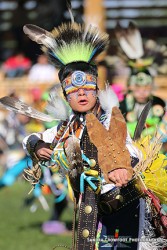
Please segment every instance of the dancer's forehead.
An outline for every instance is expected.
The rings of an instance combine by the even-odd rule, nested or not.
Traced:
[[[153,85],[153,77],[152,79],[151,75],[149,75],[143,72],[140,72],[135,75],[133,75],[130,77],[129,84],[131,86],[149,86]]]

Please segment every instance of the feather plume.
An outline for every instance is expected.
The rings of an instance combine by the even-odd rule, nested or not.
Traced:
[[[82,157],[80,145],[80,142],[78,138],[74,135],[72,135],[72,136],[68,138],[68,145],[65,149],[66,156],[69,163],[69,175],[74,178],[81,174],[83,172]]]
[[[99,33],[99,29],[90,25],[86,30],[85,26],[80,24],[74,23],[67,23],[60,26],[54,29],[51,33],[37,26],[31,25],[29,24],[24,26],[23,31],[28,35],[30,39],[38,43],[43,45],[42,49],[48,56],[50,60],[54,63],[57,68],[61,68],[62,66],[67,64],[73,62],[81,61],[89,63],[104,50],[107,49],[109,41],[109,36],[105,33]]]
[[[33,41],[39,44],[41,44],[48,47],[52,47],[51,48],[55,46],[55,42],[54,39],[52,35],[53,34],[49,32],[44,29],[41,28],[35,25],[29,24],[28,24],[23,27],[23,29],[24,33]]]
[[[1,98],[0,99],[0,103],[1,107],[2,107],[10,111],[13,111],[20,114],[26,115],[26,116],[30,117],[44,121],[49,122],[56,120],[57,120],[50,116],[37,110],[25,103],[14,97],[6,96]]]
[[[111,114],[112,112],[112,108],[115,106],[119,107],[119,101],[117,96],[110,86],[106,86],[106,89],[104,90],[99,90],[98,96],[99,98],[100,104],[103,110],[106,112]]]
[[[161,139],[156,133],[154,137],[147,136],[142,139],[142,138],[134,143],[134,144],[142,153],[142,158],[139,162],[135,167],[134,169],[136,174],[140,174],[142,173],[143,180],[146,187],[154,192],[161,201],[162,203],[166,204],[167,200],[166,196],[167,190],[167,176],[165,168],[166,166],[166,160],[167,160],[166,156],[160,153],[161,148],[162,146]]]
[[[152,237],[152,238],[148,236],[146,237],[142,237],[141,239],[139,250],[149,250],[151,249],[156,250],[165,249],[165,248],[167,244],[167,239],[166,239],[162,237],[157,237],[159,238]],[[148,240],[149,238],[149,242]]]
[[[82,158],[80,146],[80,142],[78,138],[74,135],[72,135],[72,136],[68,138],[68,145],[65,149],[65,151],[68,161],[70,164],[70,169],[76,168],[78,163],[82,163]]]
[[[86,26],[75,23],[67,23],[69,24],[64,24],[54,29],[52,33],[55,38],[56,42],[56,46],[55,47],[52,51],[48,50],[48,55],[51,55],[57,59],[58,58],[65,65],[74,61],[78,61],[89,62],[95,58],[98,55],[105,49],[107,48],[108,44],[108,35],[106,34],[99,34],[99,32],[98,28],[91,26],[90,25],[86,31],[85,32],[85,27]]]
[[[134,141],[140,138],[142,132],[145,125],[148,114],[152,106],[152,102],[151,100],[145,105],[144,109],[143,109],[138,121],[137,125],[136,126],[133,139]]]
[[[80,181],[80,177],[84,170],[83,167],[82,155],[80,146],[80,142],[78,138],[74,135],[72,135],[72,136],[68,138],[68,144],[66,148],[65,146],[65,151],[66,155],[69,165],[68,174],[70,182],[71,185],[74,193],[74,195],[78,204],[79,199]]]
[[[141,227],[141,232],[139,237],[140,241],[139,240],[138,250],[151,250],[149,249],[157,250],[164,249],[167,244],[167,240],[166,237],[163,236],[163,232],[158,238],[157,234],[157,231],[159,231],[159,230],[159,226],[161,229],[161,222],[156,231],[155,229],[156,225],[152,222],[158,218],[160,219],[160,215],[158,211],[157,210],[157,204],[156,207],[152,200],[149,196],[146,196],[146,199],[144,199],[140,200],[141,206],[141,211],[142,215],[141,224],[140,229]],[[150,209],[153,207],[154,205],[154,209]],[[160,205],[159,203],[158,207]]]
[[[71,21],[73,24],[74,22],[74,17],[72,11],[71,1],[70,0],[66,0],[67,9],[68,9],[70,15]]]
[[[50,100],[48,100],[48,103],[46,107],[46,112],[47,110],[48,114],[52,115],[52,116],[64,121],[68,119],[71,111],[71,109],[69,105],[66,101],[63,95],[62,89],[60,84],[56,84],[54,89],[50,92]]]
[[[121,27],[119,23],[117,25],[115,29],[115,33],[118,41],[122,49],[129,59],[137,59],[141,58],[144,54],[144,52],[142,40],[141,35],[138,29],[134,23],[130,22],[128,27],[126,28]]]
[[[139,174],[142,172],[149,171],[152,165],[157,158],[159,153],[162,146],[161,139],[158,137],[157,139],[156,135],[153,139],[149,136],[145,136],[147,137],[142,138],[134,143],[137,148],[142,152],[143,156],[142,160],[135,166],[135,172]]]

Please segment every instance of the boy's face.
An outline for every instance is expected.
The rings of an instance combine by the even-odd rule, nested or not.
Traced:
[[[69,103],[69,104],[74,111],[81,112],[81,113],[91,111],[94,107],[96,103],[97,91],[97,87],[96,82],[97,80],[95,76],[88,74],[85,73],[81,71],[75,71],[63,81],[63,87],[66,93],[66,97]]]
[[[150,85],[143,86],[135,85],[137,86],[133,86],[132,90],[131,88],[133,95],[137,102],[142,103],[144,103],[142,104],[146,103],[151,95],[152,91],[152,86]]]
[[[137,102],[145,104],[148,100],[152,93],[153,87],[153,81],[152,77],[144,72],[140,72],[135,75],[132,75],[130,79],[130,84],[129,89],[132,91],[133,95]]]

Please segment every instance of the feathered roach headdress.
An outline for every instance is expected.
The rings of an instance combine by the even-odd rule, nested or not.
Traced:
[[[30,24],[25,25],[23,28],[24,32],[29,36],[29,38],[37,43],[42,45],[42,50],[47,54],[49,58],[59,70],[59,78],[62,83],[63,79],[70,73],[75,70],[80,70],[97,76],[97,68],[93,60],[103,51],[107,48],[109,40],[108,34],[104,33],[100,33],[98,28],[90,25],[87,29],[84,25],[79,24],[73,21],[75,20],[71,17],[71,23],[65,23],[53,29],[53,31],[49,32],[37,26]]]
[[[134,68],[139,69],[144,69],[151,65],[153,62],[153,57],[149,56],[145,57],[145,51],[144,51],[142,39],[141,34],[139,30],[134,23],[130,22],[128,27],[127,28],[123,28],[118,22],[115,28],[115,34],[117,39],[119,43],[121,48],[125,54],[124,53],[124,58],[127,62],[128,60],[128,65]],[[126,59],[125,57],[126,55]]]
[[[124,53],[124,58],[130,68],[131,72],[131,75],[130,75],[128,84],[131,85],[136,84],[141,85],[145,85],[152,84],[153,80],[151,75],[149,71],[149,67],[153,64],[154,59],[151,55],[149,56],[145,55],[145,51],[144,51],[142,39],[141,34],[139,30],[134,23],[130,22],[128,27],[126,28],[121,27],[118,23],[115,29],[115,31],[116,37],[120,45],[120,46]]]

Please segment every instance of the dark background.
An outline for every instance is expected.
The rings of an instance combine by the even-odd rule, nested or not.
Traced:
[[[11,0],[7,1],[0,1],[0,63],[17,51],[22,51],[33,60],[36,60],[37,55],[41,53],[39,46],[28,38],[26,36],[23,32],[23,26],[28,23],[35,24],[50,31],[53,27],[58,25],[62,22],[65,22],[70,20],[69,14],[66,7],[66,0]],[[150,38],[155,40],[161,44],[167,44],[167,0],[139,0],[141,1],[133,0],[103,0],[103,3],[106,9],[106,29],[111,38],[111,45],[109,51],[110,55],[115,53],[116,43],[113,30],[118,20],[122,25],[126,26],[130,20],[135,22],[140,29],[143,39],[148,39]],[[76,21],[81,22],[83,21],[84,5],[84,0],[72,0],[73,13]]]

